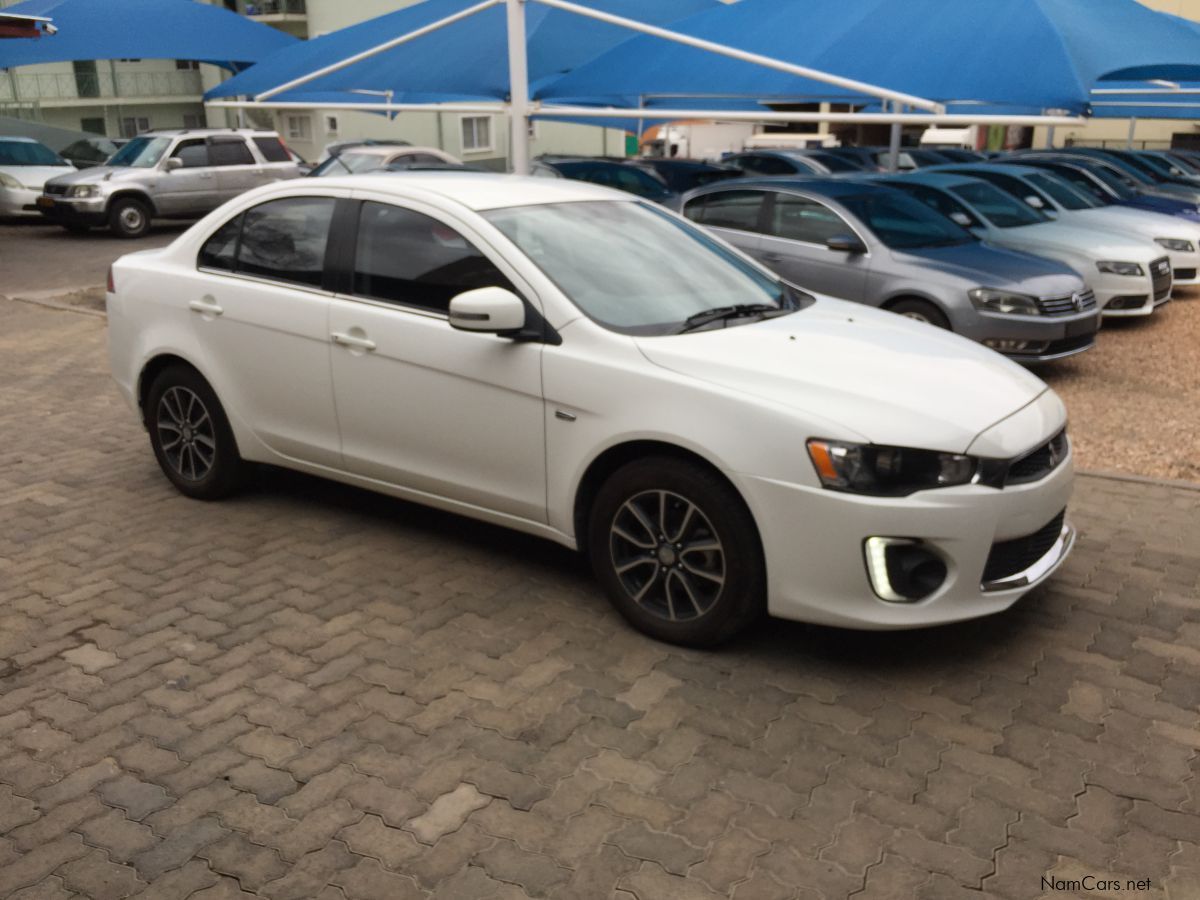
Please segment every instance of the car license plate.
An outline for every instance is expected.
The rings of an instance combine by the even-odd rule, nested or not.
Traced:
[[[1069,338],[1094,333],[1097,329],[1097,321],[1093,318],[1075,321],[1066,324],[1064,337]]]
[[[55,204],[55,199],[45,196],[38,196],[35,202],[38,207],[43,208],[52,208]]]

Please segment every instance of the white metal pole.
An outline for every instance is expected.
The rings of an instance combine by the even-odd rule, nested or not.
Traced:
[[[507,12],[508,57],[509,65],[510,160],[512,171],[518,175],[528,175],[530,170],[529,125],[529,97],[525,8],[525,0],[505,0]]]
[[[1130,117],[1129,128],[1127,138],[1127,148],[1131,150],[1134,148],[1134,140],[1137,121],[1137,117]]]
[[[1046,143],[1045,145],[1047,149],[1053,149],[1055,145],[1055,136],[1056,130],[1055,126],[1052,125],[1047,127],[1046,139]]]
[[[888,159],[888,171],[893,173],[898,171],[899,165],[899,154],[902,132],[902,124],[898,121],[891,124]],[[893,111],[900,113],[904,113],[903,106]]]

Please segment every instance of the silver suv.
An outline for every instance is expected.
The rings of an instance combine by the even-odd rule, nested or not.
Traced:
[[[148,132],[129,141],[103,165],[49,179],[36,203],[41,214],[72,231],[86,231],[89,227],[106,225],[117,235],[131,239],[144,235],[153,218],[194,218],[205,214],[246,190],[271,182],[299,177],[299,169],[276,132],[232,129],[191,129]]]

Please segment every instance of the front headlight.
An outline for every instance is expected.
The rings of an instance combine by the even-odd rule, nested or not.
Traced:
[[[12,176],[2,172],[0,172],[0,187],[16,189],[20,189],[22,186],[18,180]]]
[[[71,188],[70,192],[70,196],[76,198],[88,198],[98,196],[100,192],[99,186],[95,185],[76,185]]]
[[[807,442],[808,451],[823,487],[828,489],[877,496],[904,496],[921,490],[967,484],[974,478],[978,465],[977,460],[970,456],[926,450],[812,439]]]
[[[1140,264],[1134,262],[1102,261],[1097,263],[1097,267],[1101,273],[1135,277],[1144,276],[1145,273]]]
[[[1180,239],[1160,238],[1154,239],[1157,244],[1170,251],[1182,253],[1190,253],[1194,252],[1195,248],[1192,242]]]
[[[1041,315],[1036,299],[1032,297],[1000,290],[985,288],[977,288],[969,292],[969,297],[976,308],[999,313],[1010,314]]]

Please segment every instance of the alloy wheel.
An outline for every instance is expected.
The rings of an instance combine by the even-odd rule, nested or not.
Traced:
[[[122,226],[125,230],[131,233],[135,233],[139,231],[144,227],[145,221],[145,216],[141,209],[135,205],[130,204],[123,207],[119,213],[119,219]]]
[[[676,493],[663,490],[650,490],[636,494],[618,508],[610,527],[609,544],[612,565],[622,588],[634,602],[651,614],[670,621],[686,621],[704,616],[717,602],[725,585],[726,563],[724,548],[708,517],[695,503]]]
[[[155,425],[163,454],[173,471],[182,478],[194,482],[203,480],[211,471],[216,460],[216,437],[213,421],[201,398],[188,387],[174,386],[166,390],[159,401]]]

